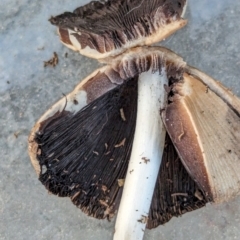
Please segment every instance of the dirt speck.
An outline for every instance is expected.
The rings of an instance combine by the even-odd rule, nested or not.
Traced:
[[[142,157],[142,159],[146,165],[148,162],[150,162],[150,159],[146,158],[147,157]]]

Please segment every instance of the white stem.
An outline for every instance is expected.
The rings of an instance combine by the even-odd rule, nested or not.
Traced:
[[[160,76],[159,72],[153,73],[150,71],[140,75],[138,82],[138,103],[136,129],[135,132],[133,146],[122,196],[115,227],[114,240],[141,240],[143,237],[155,185],[159,170],[163,152],[166,132],[160,116],[160,111],[164,106],[166,102],[166,96],[167,94],[164,88],[164,84],[168,84],[166,73],[163,70]]]

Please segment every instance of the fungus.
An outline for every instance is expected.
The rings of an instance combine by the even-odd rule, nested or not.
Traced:
[[[132,178],[136,177],[137,167],[141,165],[143,171],[136,181],[143,187],[145,183],[148,191],[148,186],[152,186],[152,192],[145,195],[148,200],[150,209],[147,224],[148,228],[153,228],[170,220],[172,216],[178,216],[184,213],[204,206],[208,199],[196,183],[191,178],[181,163],[168,136],[166,137],[158,131],[146,134],[144,138],[141,132],[144,126],[137,122],[139,106],[143,103],[145,107],[143,114],[149,107],[145,102],[155,98],[149,94],[144,94],[145,100],[138,105],[139,97],[138,97],[140,77],[150,83],[148,90],[168,96],[172,92],[166,92],[164,85],[170,81],[175,82],[181,82],[186,68],[185,62],[178,56],[166,49],[159,47],[140,47],[128,51],[123,55],[114,59],[112,63],[97,70],[84,80],[69,94],[64,97],[51,107],[36,123],[29,137],[29,153],[33,164],[40,180],[50,192],[62,197],[69,196],[74,203],[86,213],[97,218],[111,218],[119,206],[123,187],[119,185],[119,179],[124,179],[124,187],[128,184],[125,179],[128,171]],[[151,143],[156,143],[155,139],[162,140],[162,147],[155,147],[153,155],[149,156],[141,146],[138,158],[136,156],[137,164],[128,166],[135,138],[137,143],[142,140],[146,141],[144,145],[147,149]],[[158,122],[157,127],[161,126],[160,112],[163,112],[167,105],[168,101],[159,101],[163,106],[156,105],[156,115],[149,120],[149,112],[139,120],[149,122],[152,127],[155,118]],[[144,229],[141,222],[138,222],[142,215],[148,215],[147,210],[142,211],[141,206],[134,207],[138,209],[136,213],[136,222]],[[163,155],[161,168],[158,174],[161,157],[158,157],[154,162],[155,152],[161,149]],[[150,167],[154,168],[158,180],[154,190],[155,180],[151,178],[153,170],[147,171]],[[202,192],[203,199],[199,200],[195,195],[198,190]],[[140,128],[140,137],[134,137],[136,127]],[[138,164],[143,159],[151,159],[147,164]],[[124,145],[118,148],[114,147],[120,143],[125,139]],[[139,202],[140,195],[133,194],[134,199]],[[154,86],[154,82],[161,85],[162,90]],[[141,197],[144,199],[143,189],[139,187]],[[179,192],[184,194],[177,196],[171,195]],[[125,118],[122,118],[121,109],[123,109]],[[153,82],[148,81],[153,74]],[[155,108],[151,104],[151,111]],[[155,99],[160,99],[160,94]],[[142,202],[147,203],[146,199]]]
[[[179,156],[189,173],[211,200],[218,203],[226,201],[237,195],[240,190],[240,176],[239,172],[240,164],[240,150],[239,146],[240,134],[240,100],[219,83],[197,70],[188,67],[184,73],[182,82],[173,84],[171,102],[162,113],[166,128],[175,146]],[[207,86],[208,92],[205,91]],[[183,137],[179,138],[180,134]]]
[[[114,239],[142,239],[146,225],[150,229],[167,222],[172,218],[202,207],[208,202],[219,202],[226,201],[239,193],[239,185],[240,175],[238,171],[240,154],[238,143],[240,139],[240,100],[212,78],[185,63],[182,58],[169,50],[161,47],[135,47],[141,45],[146,45],[159,41],[186,23],[182,18],[186,1],[142,1],[117,1],[93,2],[77,9],[72,13],[67,13],[51,18],[51,22],[59,27],[61,42],[85,55],[99,59],[108,64],[98,69],[76,86],[74,90],[56,103],[37,121],[29,136],[29,155],[40,180],[49,191],[61,197],[69,197],[75,205],[88,215],[100,219],[113,217],[118,210]]]
[[[92,58],[100,59],[121,54],[126,50],[138,46],[150,45],[160,41],[186,25],[187,21],[182,18],[186,5],[186,0],[153,0],[149,1],[143,0],[132,0],[128,1],[124,0],[105,1],[107,2],[95,1],[92,2],[76,9],[72,12],[66,12],[60,15],[50,18],[50,22],[58,27],[58,31],[60,36],[61,42],[73,50],[78,51],[82,54]]]

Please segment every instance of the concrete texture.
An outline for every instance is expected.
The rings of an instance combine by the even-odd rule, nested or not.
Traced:
[[[58,240],[62,239],[111,240],[114,230],[114,222],[100,221],[86,216],[71,203],[69,199],[60,198],[48,194],[37,178],[29,159],[27,152],[27,140],[29,132],[35,122],[54,102],[73,89],[78,82],[98,67],[97,61],[86,58],[64,47],[58,39],[55,28],[48,23],[47,19],[52,15],[71,10],[89,1],[75,0],[70,1],[62,0],[51,2],[45,0],[39,1],[21,0],[1,0],[2,6],[0,10],[0,112],[0,151],[1,155],[0,172],[0,239],[35,239]],[[240,86],[239,82],[240,68],[240,25],[239,21],[240,11],[240,1],[231,0],[227,1],[223,0],[190,0],[186,15],[189,20],[188,26],[165,41],[163,45],[167,46],[181,55],[189,64],[199,68],[222,82],[240,97]],[[171,240],[206,239],[240,239],[240,196],[227,203],[219,205],[213,205],[209,204],[204,208],[172,220],[165,225],[151,231],[147,230],[144,240],[163,239]],[[60,60],[59,64],[54,68],[43,68],[43,61],[51,58],[53,51],[58,53]],[[64,54],[68,53],[67,59]]]

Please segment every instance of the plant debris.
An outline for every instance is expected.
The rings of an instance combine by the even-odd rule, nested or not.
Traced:
[[[55,67],[58,63],[58,56],[56,52],[55,53],[54,51],[53,56],[50,60],[46,61],[44,61],[44,67],[50,66],[51,67]]]
[[[125,179],[118,179],[117,182],[118,180],[118,185],[119,187],[123,187],[124,185]]]
[[[144,224],[146,224],[148,220],[148,216],[146,216],[142,215],[141,219],[138,220],[138,222],[140,222]]]
[[[121,108],[120,111],[120,115],[123,121],[126,121],[126,119],[123,108]]]
[[[123,147],[125,145],[126,139],[125,137],[120,143],[115,145],[115,148]]]

